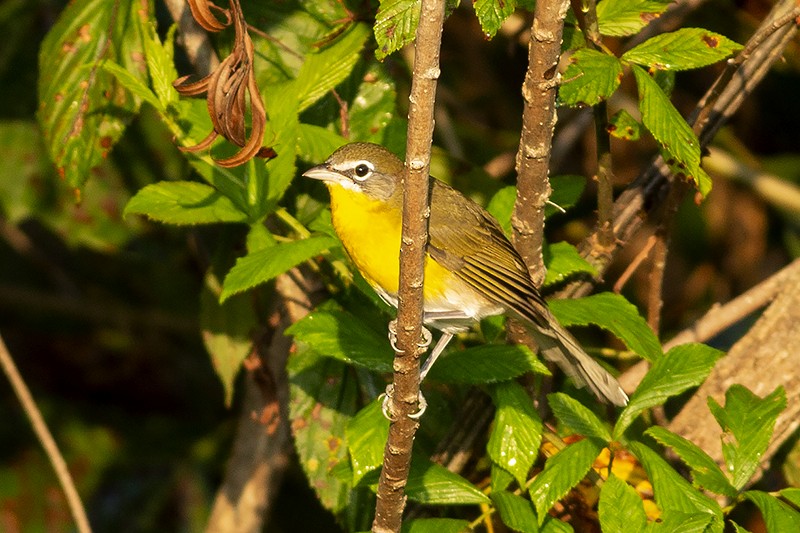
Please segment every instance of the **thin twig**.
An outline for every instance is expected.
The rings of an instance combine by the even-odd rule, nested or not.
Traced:
[[[53,467],[63,491],[79,533],[91,533],[91,529],[86,512],[66,463],[48,427],[29,390],[19,372],[1,336],[0,337],[0,363],[13,388],[15,393],[32,425],[34,431]]]
[[[393,392],[389,409],[392,415],[377,494],[376,512],[373,524],[373,532],[400,532],[405,499],[404,489],[408,479],[413,441],[418,425],[417,419],[409,417],[419,408],[419,357],[424,350],[419,344],[422,339],[423,289],[424,262],[428,237],[430,152],[434,127],[434,109],[437,81],[440,73],[439,60],[445,5],[444,0],[423,0],[415,42],[415,55],[410,100],[403,207],[397,325],[397,351],[394,362]]]
[[[616,293],[620,293],[631,277],[641,265],[648,257],[657,240],[656,235],[651,235],[643,247],[630,262],[623,273],[617,278],[612,290]]]

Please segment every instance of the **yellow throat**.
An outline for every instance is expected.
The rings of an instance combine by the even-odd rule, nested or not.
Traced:
[[[402,210],[390,202],[374,199],[359,191],[350,190],[336,183],[327,183],[331,199],[331,211],[333,224],[339,237],[352,260],[367,282],[374,288],[394,298],[398,292],[399,274],[399,260],[402,226]],[[426,255],[424,297],[428,301],[434,301],[442,297],[447,282],[453,274]]]

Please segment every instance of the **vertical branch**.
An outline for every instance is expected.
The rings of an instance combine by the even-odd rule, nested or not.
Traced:
[[[0,365],[8,378],[14,391],[31,423],[34,431],[53,467],[63,491],[79,533],[91,533],[91,528],[83,505],[65,461],[36,404],[27,386],[19,373],[17,368],[1,336],[0,338]]]
[[[529,47],[529,63],[522,89],[524,101],[523,122],[519,149],[517,155],[517,171],[518,177],[517,196],[512,222],[515,244],[526,263],[535,283],[540,284],[545,274],[542,255],[544,219],[544,208],[551,191],[548,176],[548,171],[553,133],[556,121],[555,101],[557,89],[557,70],[563,31],[563,20],[569,4],[568,0],[543,0],[536,3]]]
[[[405,501],[404,489],[408,478],[414,436],[418,427],[417,419],[409,417],[418,409],[419,389],[419,357],[424,349],[419,348],[422,337],[424,262],[428,237],[429,199],[429,164],[434,122],[434,107],[437,82],[439,75],[439,57],[445,8],[445,0],[423,0],[415,42],[415,56],[410,101],[403,208],[403,218],[397,325],[397,351],[394,361],[394,382],[390,410],[392,417],[377,494],[377,501],[373,532],[400,532]]]

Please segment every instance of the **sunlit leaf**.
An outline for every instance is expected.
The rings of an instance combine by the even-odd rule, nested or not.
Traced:
[[[609,98],[620,84],[623,72],[621,63],[615,56],[587,48],[583,48],[576,51],[569,59],[569,64],[563,75],[564,81],[559,89],[559,99],[569,105],[594,105]]]
[[[607,442],[611,440],[611,435],[608,427],[590,410],[578,401],[563,393],[554,393],[548,395],[548,403],[558,421],[563,425],[572,430],[575,434],[588,437],[594,437],[600,440]]]
[[[723,36],[701,28],[683,28],[673,32],[659,34],[629,50],[622,56],[623,60],[633,62],[653,69],[670,70],[682,70],[698,68],[720,61],[741,50],[742,46],[730,40]]]
[[[605,480],[601,490],[598,510],[601,529],[605,533],[638,533],[644,531],[647,525],[647,517],[643,507],[641,498],[635,489],[622,480],[612,474]]]
[[[42,44],[39,57],[39,93],[40,103],[38,116],[49,152],[60,174],[71,187],[81,187],[91,175],[92,170],[104,160],[138,110],[139,103],[114,76],[101,68],[102,61],[109,59],[119,64],[126,70],[139,76],[140,80],[146,79],[142,45],[141,22],[150,18],[149,4],[131,0],[112,2],[101,0],[88,0],[69,4],[47,35]]]
[[[661,345],[657,338],[635,307],[622,296],[614,293],[600,293],[585,298],[575,299],[556,300],[548,302],[549,307],[558,320],[565,326],[594,324],[609,331],[625,343],[630,350],[650,361],[654,361],[662,357]]]
[[[653,426],[645,432],[663,445],[671,448],[692,471],[692,477],[695,486],[701,489],[710,491],[733,498],[737,492],[718,465],[706,452],[690,441],[659,426]]]
[[[724,408],[712,398],[708,399],[709,408],[723,430],[722,450],[728,470],[732,475],[733,486],[741,490],[760,466],[762,456],[770,443],[776,419],[786,406],[786,392],[780,387],[762,399],[741,385],[735,384],[726,391]]]
[[[248,216],[239,210],[229,199],[210,186],[202,183],[183,181],[171,182],[163,181],[141,188],[125,207],[125,215],[137,214],[144,215],[151,219],[166,223],[182,225],[192,225],[225,222],[245,222]]]
[[[539,361],[530,349],[522,345],[483,345],[450,353],[440,358],[432,368],[430,374],[431,379],[444,382],[472,384],[491,383],[509,380],[531,371],[543,374],[549,374],[547,367]]]
[[[724,353],[702,344],[684,344],[672,348],[665,356],[658,359],[644,377],[621,414],[614,428],[613,435],[615,440],[619,439],[627,428],[639,414],[645,410],[664,403],[668,398],[679,394],[702,383],[708,375],[716,362]]]
[[[547,460],[544,470],[536,477],[528,489],[541,524],[544,518],[555,503],[562,498],[583,479],[592,466],[593,462],[602,449],[602,444],[595,439],[587,438],[569,445]]]
[[[519,485],[524,486],[531,467],[536,459],[541,441],[542,423],[533,406],[532,400],[521,386],[514,382],[508,382],[494,387],[490,389],[496,408],[495,420],[487,446],[487,452],[494,463],[513,474]]]
[[[338,245],[338,241],[328,236],[313,236],[307,239],[284,243],[265,249],[253,252],[237,259],[236,263],[226,276],[223,285],[223,290],[219,299],[223,301],[234,294],[241,292],[272,279],[329,248]]]

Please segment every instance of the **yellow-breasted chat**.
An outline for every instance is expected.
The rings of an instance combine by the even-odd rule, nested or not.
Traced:
[[[585,352],[577,341],[553,316],[530,277],[525,264],[494,218],[480,206],[443,182],[431,178],[429,240],[426,257],[423,295],[425,324],[441,331],[442,336],[421,369],[421,379],[454,335],[464,331],[484,317],[506,313],[520,320],[532,334],[545,358],[556,363],[579,386],[587,386],[599,399],[618,405],[625,405],[628,399],[615,378]],[[306,171],[303,176],[323,181],[329,189],[333,226],[351,259],[366,280],[387,303],[397,307],[402,219],[402,188],[403,162],[383,147],[368,143],[351,143],[336,150],[325,162]]]

